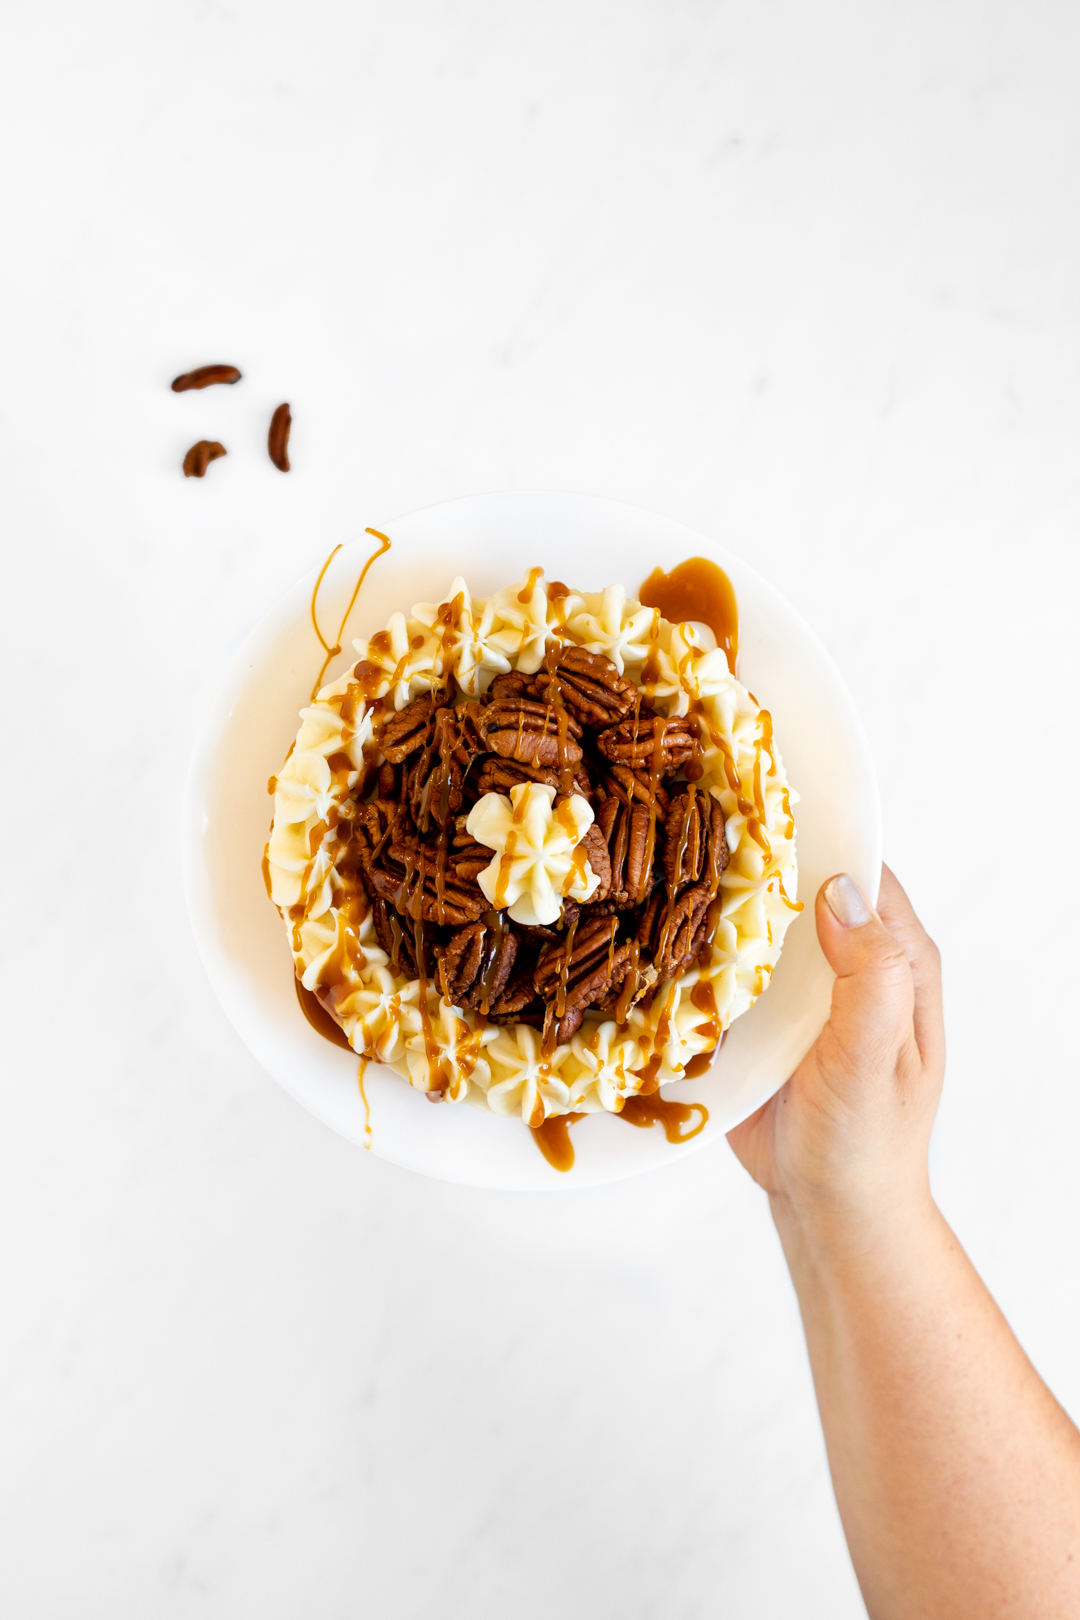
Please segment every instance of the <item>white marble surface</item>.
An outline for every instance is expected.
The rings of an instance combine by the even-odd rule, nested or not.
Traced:
[[[650,1179],[554,1200],[487,1195],[422,1181],[355,1151],[297,1110],[242,1049],[211,996],[190,941],[177,870],[179,799],[193,734],[230,649],[290,580],[363,524],[454,494],[500,486],[584,488],[659,509],[717,535],[760,567],[821,631],[863,711],[881,770],[888,851],[946,953],[952,1067],[935,1149],[938,1195],[1040,1368],[1072,1411],[1080,1410],[1074,991],[1071,818],[1077,794],[1075,637],[1080,423],[1077,12],[1061,3],[641,0],[125,4],[45,0],[8,17],[0,84],[4,136],[0,489],[4,537],[5,850],[0,1609],[10,1617],[585,1617],[843,1620],[863,1613],[832,1504],[796,1310],[763,1201],[722,1146]],[[262,451],[268,410],[285,397],[294,405],[294,473],[282,479]],[[218,357],[243,366],[240,388],[173,397],[176,371]],[[179,477],[183,449],[203,435],[230,446],[202,484]]]

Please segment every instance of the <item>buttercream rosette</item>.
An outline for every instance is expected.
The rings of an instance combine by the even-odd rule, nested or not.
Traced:
[[[420,1090],[538,1124],[557,1114],[621,1111],[628,1097],[685,1078],[687,1066],[715,1048],[730,1025],[766,990],[798,903],[792,793],[772,734],[771,717],[738,681],[709,633],[690,623],[672,624],[613,584],[598,593],[549,589],[536,568],[524,580],[475,601],[464,580],[455,578],[444,600],[397,614],[371,640],[354,642],[361,661],[302,709],[295,743],[274,781],[274,817],[265,859],[271,896],[284,918],[297,976],[332,1012],[358,1054],[387,1064]],[[554,1046],[528,1023],[491,1022],[475,1009],[450,1004],[436,984],[397,971],[376,935],[369,898],[342,870],[344,814],[380,763],[380,723],[452,677],[465,698],[480,699],[497,676],[540,672],[552,644],[572,644],[607,658],[661,717],[692,717],[698,736],[696,791],[719,802],[729,857],[720,877],[712,938],[687,971],[656,984],[620,1021],[608,1011],[589,1010],[573,1038]],[[532,817],[512,885],[520,904],[549,906],[551,891],[587,899],[592,872],[586,862],[564,877],[585,827],[582,811],[565,812],[556,828],[535,794],[521,794],[521,818]],[[506,839],[508,809],[480,803],[469,818],[495,851],[485,895],[504,905],[510,895],[496,896],[499,837]]]

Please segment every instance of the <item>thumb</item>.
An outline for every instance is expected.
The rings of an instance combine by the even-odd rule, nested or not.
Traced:
[[[861,1074],[894,1054],[910,1029],[914,1004],[914,985],[909,961],[902,945],[890,934],[851,876],[842,873],[825,882],[817,896],[816,925],[823,952],[836,975],[828,1029],[846,1069]]]

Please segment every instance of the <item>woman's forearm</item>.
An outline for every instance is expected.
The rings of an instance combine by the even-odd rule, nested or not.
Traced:
[[[867,1220],[837,1215],[801,1220],[783,1197],[772,1198],[773,1212],[798,1293],[839,1510],[871,1620],[1044,1620],[1076,1620],[1080,1613],[1080,1435],[1034,1371],[965,1254],[927,1193]]]

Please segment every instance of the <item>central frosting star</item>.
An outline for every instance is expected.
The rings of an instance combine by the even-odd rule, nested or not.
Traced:
[[[508,909],[510,918],[527,926],[549,926],[562,914],[564,898],[587,902],[600,884],[580,846],[594,819],[592,807],[580,794],[565,795],[555,805],[556,789],[550,786],[526,782],[512,787],[509,797],[496,793],[486,793],[468,814],[466,829],[478,842],[496,852],[490,865],[478,874],[479,887],[495,909]]]

